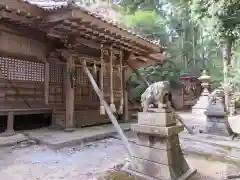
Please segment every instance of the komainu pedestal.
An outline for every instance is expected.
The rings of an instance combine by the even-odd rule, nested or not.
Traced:
[[[208,108],[207,109],[205,112],[206,118],[207,120],[205,130],[206,133],[216,135],[228,136],[232,135],[232,131],[228,123],[228,118],[227,114],[225,110],[223,99],[225,97],[221,96],[211,97]]]
[[[180,146],[179,141],[178,133],[183,131],[184,127],[181,125],[176,125],[176,120],[174,115],[170,112],[165,109],[153,109],[152,108],[153,112],[138,112],[138,124],[132,125],[132,131],[136,132],[138,138],[136,144],[132,144],[134,155],[130,162],[125,165],[124,170],[131,173],[146,179],[167,180],[180,180],[186,179],[197,171],[190,169],[184,157]]]

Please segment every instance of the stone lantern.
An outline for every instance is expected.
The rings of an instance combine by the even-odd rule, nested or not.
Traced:
[[[197,79],[201,81],[201,84],[204,89],[203,92],[208,92],[209,95],[208,88],[211,80],[211,76],[208,75],[205,69],[202,73],[202,75]]]
[[[200,123],[196,126],[200,126],[196,129],[200,128],[198,129],[202,130],[200,129],[204,130],[205,129],[206,117],[204,113],[207,109],[209,104],[209,93],[208,89],[210,85],[211,80],[211,76],[208,75],[205,69],[202,73],[202,75],[198,78],[201,82],[202,88],[203,86],[203,91],[197,102],[192,108],[192,112],[193,118],[199,122]]]

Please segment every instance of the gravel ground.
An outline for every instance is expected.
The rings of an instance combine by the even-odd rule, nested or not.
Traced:
[[[0,152],[0,174],[1,180],[70,180],[94,180],[101,173],[111,168],[120,163],[122,163],[125,157],[125,153],[120,141],[112,139],[108,139],[97,142],[71,148],[62,149],[58,151],[49,149],[45,146],[39,146],[35,145],[28,147],[14,146],[16,147],[1,149]]]
[[[113,167],[124,162],[126,155],[124,148],[120,140],[112,139],[107,139],[101,141],[90,143],[72,148],[67,148],[59,150],[52,150],[44,146],[35,145],[31,142],[23,143],[10,148],[1,148],[0,153],[0,179],[3,180],[92,180],[97,179],[107,171],[113,169]],[[229,169],[234,172],[239,171],[236,167],[222,162],[212,161],[203,158],[188,156],[187,160],[190,166],[196,168],[201,175],[191,178],[194,179],[221,180],[226,179],[226,173],[229,173]]]

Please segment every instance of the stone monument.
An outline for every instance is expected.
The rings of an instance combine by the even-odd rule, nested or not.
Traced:
[[[126,164],[123,169],[131,174],[136,175],[145,179],[168,180],[182,180],[186,179],[192,175],[197,171],[190,169],[184,157],[180,146],[178,134],[180,132],[184,129],[183,125],[177,125],[175,115],[171,110],[170,104],[168,99],[169,97],[169,92],[168,90],[169,84],[165,82],[158,82],[153,84],[143,93],[142,98],[142,104],[144,112],[138,112],[138,123],[131,126],[132,131],[137,134],[137,139],[136,143],[132,144],[133,154],[131,161]],[[152,105],[157,108],[148,108]]]
[[[202,88],[203,86],[203,91],[200,96],[198,100],[194,106],[192,108],[192,116],[195,128],[194,127],[195,131],[200,132],[205,130],[206,121],[206,117],[204,113],[207,109],[209,104],[209,93],[208,89],[210,81],[211,81],[211,78],[208,74],[207,76],[207,72],[205,70],[201,73],[203,74],[198,78],[201,82]]]
[[[209,105],[206,111],[205,110],[206,120],[206,127],[205,132],[210,134],[219,135],[228,136],[232,135],[231,130],[228,124],[228,118],[224,102],[224,91],[219,89],[216,89],[210,94]]]
[[[203,88],[203,93],[202,91],[201,95],[196,103],[192,108],[192,112],[195,116],[196,115],[204,117],[204,113],[206,110],[208,106],[209,98],[209,93],[208,89],[211,78],[208,74],[207,76],[207,72],[205,70],[201,73],[203,74],[198,78],[201,82],[201,84]]]

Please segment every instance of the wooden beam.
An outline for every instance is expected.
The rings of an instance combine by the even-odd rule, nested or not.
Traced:
[[[145,49],[150,49],[154,51],[159,52],[160,48],[159,46],[152,43],[133,34],[132,33],[122,29],[101,19],[82,11],[78,9],[66,9],[58,12],[55,12],[48,15],[45,19],[45,23],[49,23],[66,20],[71,20],[76,21],[83,20],[87,22],[89,22],[93,25],[98,27],[99,30],[103,33],[105,33],[103,31],[107,29],[113,34],[116,36],[120,35],[120,36],[125,38],[125,42],[129,42],[134,43],[141,47]]]
[[[139,46],[133,45],[132,42],[127,42],[129,41],[125,39],[120,36],[121,35],[112,34],[109,29],[103,29],[105,30],[100,29],[95,25],[91,25],[91,23],[88,24],[89,27],[84,27],[81,29],[79,30],[88,29],[88,31],[96,32],[94,33],[99,36],[104,36],[105,38],[110,40],[116,43],[118,43],[124,46],[130,47],[135,49],[141,52],[146,52],[146,49],[142,48],[139,48]],[[96,31],[93,30],[96,29]]]
[[[100,43],[101,45],[100,41],[99,43],[95,41],[91,40],[81,37],[78,37],[74,39],[76,40],[74,46],[76,47],[82,44],[83,45],[87,46],[94,49],[101,50],[101,46]],[[113,50],[114,54],[118,54],[119,53],[119,49],[115,48],[113,48]],[[105,50],[107,50],[111,47],[107,45],[104,45],[103,48]]]
[[[90,24],[92,23],[90,22],[85,22],[81,20],[77,21],[71,22],[69,22],[69,26],[73,25],[73,28],[77,28],[78,25],[79,27],[80,32],[86,30],[88,32],[92,33],[97,36],[99,37],[103,37],[107,39],[116,43],[118,43],[122,45],[123,46],[129,47],[137,50],[141,52],[146,52],[146,49],[142,48],[139,48],[139,46],[134,45],[130,42],[129,42],[125,39],[124,39],[119,35],[113,34],[109,31],[111,30],[105,29],[103,30],[98,28],[98,26]],[[75,24],[74,26],[74,22],[76,22]],[[97,30],[94,30],[95,29]]]
[[[126,74],[127,69],[126,67],[122,69],[122,73],[123,85],[123,118],[125,122],[129,121],[130,120],[129,113],[129,108],[128,97],[128,93],[126,85],[127,79],[127,72]]]
[[[88,13],[80,11],[81,10],[75,9],[73,10],[72,11],[72,17],[69,19],[82,19],[86,21],[93,23],[91,24],[95,24],[101,29],[109,29],[112,33],[121,35],[122,37],[126,37],[127,40],[131,42],[136,42],[137,44],[141,44],[142,46],[146,48],[153,49],[158,52],[160,48],[156,45],[145,40],[137,36],[120,28],[103,20],[90,15]]]
[[[74,92],[75,82],[72,76],[73,75],[74,67],[75,69],[74,60],[72,54],[67,60],[66,67],[66,72],[67,72],[65,80],[66,80],[66,84],[65,82],[66,88],[66,123],[66,127],[65,131],[73,131],[74,129]]]
[[[125,121],[126,121],[130,120],[129,113],[129,106],[128,97],[127,82],[128,76],[127,69],[128,71],[128,66],[127,66],[123,68],[122,71],[123,87],[123,115]],[[126,65],[131,57],[132,53],[131,53],[127,51],[126,51],[121,55],[123,55],[122,60],[123,66],[126,62]]]
[[[114,103],[114,99],[113,84],[113,56],[112,47],[110,47],[110,51],[109,49],[110,53],[109,72],[110,85],[109,89],[110,87],[110,107],[112,111],[112,112],[116,113],[116,108]]]
[[[32,26],[37,27],[40,23],[42,20],[43,19],[39,16],[33,16],[32,14],[25,11],[22,11],[18,9],[11,9],[7,7],[1,10],[0,11],[0,15],[2,20],[5,20],[13,22],[24,25]]]
[[[121,47],[125,47],[125,49],[133,49],[133,51],[135,51],[146,54],[147,53],[146,49],[140,48],[137,46],[133,46],[132,44],[126,43],[126,41],[116,38],[116,34],[115,36],[110,34],[106,29],[106,32],[105,33],[101,32],[98,30],[93,30],[98,28],[96,27],[94,28],[91,24],[80,20],[76,21],[71,21],[67,20],[62,24],[54,27],[57,28],[59,30],[65,30],[69,33],[74,33],[77,35],[81,35],[90,37],[90,38],[95,40],[102,41],[102,39],[99,37],[103,37],[107,40],[104,40],[106,42],[102,42],[100,43],[104,43],[108,42],[109,44],[113,44],[117,45],[118,43]],[[90,27],[87,27],[88,26]]]
[[[5,133],[3,134],[12,135],[14,134],[14,113],[15,112],[11,111],[9,112],[8,113],[7,124],[7,128]]]
[[[46,43],[47,42],[47,38],[45,34],[45,33],[38,29],[35,29],[24,26],[16,26],[16,24],[11,24],[8,22],[1,21],[0,27],[0,31],[8,32],[13,34],[23,36],[30,39],[33,39],[42,43]],[[37,33],[37,37],[36,35]]]
[[[138,55],[146,54],[146,52],[143,52],[133,48],[127,46],[123,44],[118,45],[118,44],[111,40],[110,41],[106,40],[101,40],[100,38],[93,35],[84,34],[83,32],[76,30],[71,29],[67,27],[63,27],[63,26],[61,27],[55,27],[53,32],[52,33],[54,37],[59,37],[65,38],[66,36],[66,34],[75,32],[75,33],[79,35],[76,35],[76,38],[83,38],[79,36],[81,35],[87,37],[93,41],[96,42],[104,44],[106,44],[107,41],[108,43],[107,47],[109,44],[113,44],[112,45],[115,49],[119,49],[128,50],[133,52]],[[61,31],[61,33],[58,32]]]

